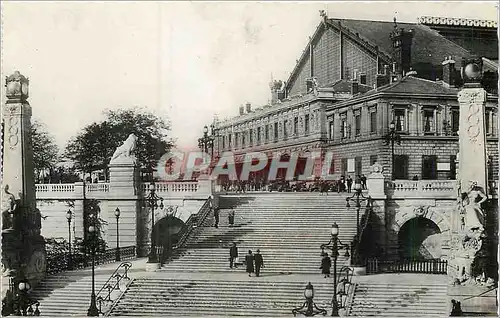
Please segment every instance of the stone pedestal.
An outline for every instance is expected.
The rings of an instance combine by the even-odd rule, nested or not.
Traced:
[[[367,179],[367,183],[368,195],[373,199],[386,199],[385,188],[385,178],[383,174],[383,170],[381,164],[375,163],[371,168],[371,172]]]
[[[119,236],[119,247],[132,246],[137,246],[138,252],[144,249],[144,236],[137,232],[141,224],[138,220],[141,202],[138,199],[140,195],[138,169],[135,162],[135,158],[120,158],[109,163],[110,181],[110,192],[108,204],[107,218],[108,224],[108,246],[115,249],[117,240],[117,225],[115,211],[117,208],[121,211],[118,222]]]
[[[41,222],[40,211],[36,209],[35,191],[33,163],[33,152],[31,142],[31,107],[27,101],[28,95],[29,80],[17,71],[6,79],[6,94],[7,100],[2,109],[4,124],[4,133],[3,138],[4,146],[2,168],[3,172],[2,189],[2,262],[4,269],[4,273],[15,273],[13,277],[15,286],[20,280],[28,280],[33,287],[45,276],[46,266],[46,255],[44,238],[40,236]]]

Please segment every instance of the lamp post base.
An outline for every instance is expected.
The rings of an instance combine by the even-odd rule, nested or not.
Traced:
[[[91,302],[90,307],[89,307],[87,312],[87,316],[99,316],[99,311],[96,304],[96,297],[94,291],[91,296]]]

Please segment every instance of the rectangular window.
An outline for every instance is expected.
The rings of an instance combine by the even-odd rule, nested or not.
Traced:
[[[432,110],[428,109],[423,111],[423,123],[424,127],[423,128],[424,134],[433,134],[434,132],[434,111]]]
[[[456,178],[456,155],[451,155],[450,158],[450,178],[451,180],[455,180]]]
[[[453,110],[452,113],[452,121],[451,126],[452,132],[451,130],[452,135],[458,135],[459,127],[459,119],[460,121],[459,115],[459,111],[457,110]]]
[[[355,115],[355,132],[356,136],[359,136],[361,133],[361,114],[359,113]]]
[[[343,138],[347,138],[348,134],[347,116],[347,114],[345,113],[341,115],[341,137]]]
[[[394,112],[394,119],[395,127],[396,131],[400,132],[402,131],[406,131],[406,122],[405,113],[406,113],[404,109],[395,109]]]
[[[428,156],[424,155],[423,157],[422,155],[422,179],[427,179],[425,180],[433,179],[437,179],[437,156],[433,155]]]
[[[297,136],[298,134],[298,117],[295,117],[294,120],[294,135]]]
[[[278,124],[276,121],[274,124],[274,139],[277,140],[279,136],[278,125]]]
[[[490,119],[490,111],[485,111],[485,132],[488,136],[489,135],[491,134],[490,127],[491,126]]]
[[[309,114],[306,114],[304,120],[305,135],[306,134],[310,133],[309,132]]]
[[[228,135],[228,146],[231,147],[232,145],[232,135],[230,132]]]
[[[223,136],[222,141],[222,148],[225,149],[226,140],[226,136]]]
[[[345,176],[347,176],[348,170],[347,172],[348,168],[348,163],[347,165],[348,159],[346,158],[342,158],[341,161],[341,174]]]
[[[253,143],[253,129],[249,129],[249,145],[252,145]]]
[[[266,143],[269,139],[269,126],[267,123],[265,126],[265,141]]]
[[[377,129],[377,111],[375,110],[370,112],[370,132],[372,133],[376,133]]]
[[[239,137],[240,133],[238,132],[236,132],[235,135],[235,147],[238,147],[239,143]]]
[[[261,140],[261,127],[258,127],[257,130],[257,143],[260,144]]]
[[[283,132],[284,138],[287,138],[288,134],[287,123],[288,125],[288,120],[284,120],[283,125]]]
[[[408,156],[406,155],[394,155],[394,174],[393,179],[408,179]]]
[[[362,173],[362,157],[355,157],[355,173],[354,180],[359,177]]]
[[[334,139],[334,121],[330,121],[329,124],[329,139],[332,140]]]
[[[378,155],[370,155],[370,166],[375,164],[376,163],[378,159]]]
[[[246,132],[241,132],[242,139],[241,144],[242,149],[244,147],[245,147],[246,140],[245,136],[246,138]]]

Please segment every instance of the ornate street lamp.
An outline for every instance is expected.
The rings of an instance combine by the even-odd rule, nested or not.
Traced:
[[[331,229],[331,240],[326,244],[321,245],[322,252],[326,248],[332,250],[333,263],[334,267],[333,271],[334,285],[334,293],[332,299],[332,312],[331,316],[339,316],[338,311],[340,307],[337,300],[337,260],[339,253],[339,249],[345,249],[346,251],[344,255],[347,259],[350,256],[349,251],[349,244],[342,243],[338,237],[339,229],[338,225],[334,222]]]
[[[307,317],[316,316],[314,315],[322,313],[320,314],[326,315],[327,311],[325,309],[321,308],[320,308],[315,304],[313,300],[314,296],[314,290],[313,285],[309,282],[306,286],[304,292],[305,301],[301,307],[299,307],[292,309],[292,312],[295,317],[297,313],[298,313],[302,314]]]
[[[208,126],[205,125],[203,131],[203,137],[198,139],[198,145],[201,151],[203,151],[208,154],[208,150],[210,147],[211,151],[211,155],[213,158],[214,138],[214,126],[212,123],[211,128],[211,135],[207,135],[209,131]]]
[[[360,207],[361,207],[360,203],[365,201],[367,202],[366,206],[368,207],[369,206],[371,201],[371,197],[370,196],[366,197],[362,194],[362,188],[361,183],[357,179],[354,186],[355,193],[350,197],[346,197],[346,207],[350,209],[350,205],[349,200],[353,200],[355,201],[357,216],[357,231],[356,231],[358,239],[359,239],[360,224]]]
[[[120,210],[117,206],[114,213],[116,218],[116,248],[115,261],[119,262],[120,261],[121,261],[120,251],[119,242],[119,224]]]
[[[68,223],[68,241],[69,245],[68,254],[68,263],[67,267],[69,271],[70,270],[72,269],[72,256],[71,247],[72,243],[71,238],[71,228],[72,214],[71,210],[68,210],[66,214],[66,216]]]
[[[149,256],[148,263],[158,263],[158,260],[156,248],[156,242],[154,238],[154,217],[155,209],[159,207],[161,210],[164,207],[163,202],[163,198],[158,196],[156,193],[156,187],[154,182],[151,182],[149,186],[149,194],[145,198],[145,200],[148,204],[151,209],[151,250]],[[158,201],[161,203],[158,205]]]
[[[18,292],[14,304],[14,309],[13,314],[19,316],[40,316],[40,312],[39,307],[40,303],[35,300],[31,300],[28,296],[28,292],[31,288],[31,287],[28,281],[22,281],[17,284]],[[33,311],[33,305],[37,308]]]
[[[399,146],[401,143],[401,135],[396,131],[396,127],[394,121],[392,121],[389,126],[389,132],[384,136],[385,140],[385,144],[387,145],[391,144],[391,163],[392,169],[391,176],[392,180],[395,180],[394,153],[394,145],[395,141]]]
[[[90,225],[88,228],[89,236],[91,244],[92,264],[92,285],[91,302],[87,312],[87,316],[99,316],[99,311],[96,304],[95,285],[95,265],[96,243],[96,229],[94,225]]]

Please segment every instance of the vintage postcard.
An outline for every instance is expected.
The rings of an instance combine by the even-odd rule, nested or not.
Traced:
[[[2,1],[1,6],[1,104],[2,316],[108,316],[193,317],[224,316],[284,317],[325,315],[338,316],[498,316],[498,69],[498,2],[402,2],[356,1],[302,2],[58,1],[46,2]]]

